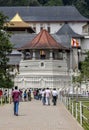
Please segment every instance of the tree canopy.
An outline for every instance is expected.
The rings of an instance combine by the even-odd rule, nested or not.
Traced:
[[[86,51],[86,56],[84,61],[82,61],[80,67],[79,71],[80,71],[78,75],[79,76],[73,76],[73,82],[76,82],[81,83],[83,81],[87,82],[88,80],[89,82],[89,50],[87,53]]]
[[[53,1],[55,0],[50,0],[44,5],[52,6],[56,6],[61,5],[59,6],[63,5],[63,4],[62,0],[57,0]]]
[[[7,58],[7,55],[11,53],[12,49],[12,45],[9,40],[10,34],[7,32],[5,26],[4,28],[4,24],[6,21],[7,17],[5,16],[1,13],[0,14],[0,87],[4,87],[5,88],[6,87],[7,88],[12,86],[12,83],[10,75],[8,71],[9,65],[8,67],[9,58]]]
[[[84,81],[85,80],[89,80],[89,51],[85,53],[88,55],[84,58],[86,59],[81,63],[81,73]]]

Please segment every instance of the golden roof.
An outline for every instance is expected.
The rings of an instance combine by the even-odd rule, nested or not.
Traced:
[[[18,22],[16,21],[20,22],[23,22],[23,20],[19,14],[17,12],[16,15],[9,21],[12,22]]]
[[[28,23],[24,22],[20,15],[17,13],[16,14],[10,21],[10,22],[5,23],[4,26],[15,28],[16,27],[20,28],[21,27],[30,27],[30,25]]]

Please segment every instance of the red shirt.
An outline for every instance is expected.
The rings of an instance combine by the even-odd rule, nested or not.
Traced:
[[[0,98],[3,94],[2,90],[1,89],[0,92]]]
[[[18,90],[14,90],[12,93],[12,97],[14,102],[17,101],[19,101],[20,97],[20,91]]]

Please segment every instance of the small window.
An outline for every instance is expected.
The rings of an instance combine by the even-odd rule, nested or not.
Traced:
[[[36,24],[33,24],[33,28],[36,33]]]
[[[44,65],[43,61],[42,63],[41,61],[41,67],[45,66]]]
[[[84,33],[88,33],[89,32],[89,28],[88,25],[84,25],[82,29],[83,34]]]
[[[50,24],[48,24],[47,29],[50,34]]]
[[[40,57],[41,59],[45,59],[46,57],[45,51],[44,50],[40,50]]]
[[[59,52],[58,54],[58,58],[61,59],[63,59],[63,52]]]
[[[50,33],[50,27],[46,27],[48,28],[48,32]]]
[[[31,53],[30,52],[26,52],[25,55],[25,59],[31,59]]]
[[[43,27],[40,27],[40,31],[43,30]]]
[[[40,24],[40,31],[43,30],[44,27],[43,24]]]

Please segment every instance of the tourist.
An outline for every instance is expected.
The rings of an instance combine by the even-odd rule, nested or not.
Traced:
[[[39,90],[38,97],[40,101],[42,98],[42,90],[40,88]]]
[[[46,97],[46,105],[50,105],[50,102],[51,92],[49,88],[48,87],[45,91]]]
[[[19,88],[20,94],[20,101],[23,101],[22,98],[23,91],[20,89]]]
[[[0,99],[2,97],[3,93],[3,92],[0,88]]]
[[[53,105],[56,105],[57,101],[58,93],[55,87],[52,92],[52,99]]]
[[[31,90],[29,88],[27,95],[28,93],[28,101],[31,101]]]
[[[25,90],[23,94],[24,98],[24,101],[27,101],[27,90]]]
[[[12,91],[12,97],[14,104],[14,115],[18,116],[18,111],[19,103],[20,95],[20,91],[19,91],[17,86],[15,86],[15,90]]]
[[[42,98],[42,102],[44,106],[46,102],[46,97],[45,88],[43,88],[41,92]]]
[[[7,88],[4,93],[4,98],[6,104],[8,101],[8,93]]]

